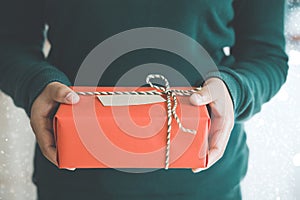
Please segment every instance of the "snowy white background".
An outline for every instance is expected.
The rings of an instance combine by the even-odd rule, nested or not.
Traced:
[[[300,84],[300,41],[292,40],[292,36],[300,36],[300,7],[295,7],[290,9],[290,13],[287,18],[287,29],[288,46],[287,51],[290,56],[290,69],[287,82],[276,96],[268,103],[264,105],[262,111],[247,123],[248,140],[248,144],[250,148],[250,157],[248,174],[242,184],[243,192],[243,196],[245,200],[293,200],[300,199],[300,93],[298,87]],[[31,181],[33,166],[34,136],[29,125],[29,121],[23,110],[16,108],[10,98],[0,92],[0,200],[34,200],[36,196],[35,188]]]

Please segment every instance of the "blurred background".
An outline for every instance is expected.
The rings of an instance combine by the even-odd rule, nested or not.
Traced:
[[[262,111],[251,119],[246,125],[248,136],[248,144],[250,148],[250,157],[248,174],[242,183],[243,197],[246,200],[293,200],[300,199],[300,92],[297,88],[300,84],[300,0],[290,0],[288,4],[286,22],[287,52],[290,57],[290,68],[287,81],[278,94],[268,103],[264,105]],[[27,116],[23,110],[15,107],[11,99],[0,91],[0,200],[34,200],[36,196],[35,188],[31,181],[31,177],[33,169],[34,135],[31,130]]]

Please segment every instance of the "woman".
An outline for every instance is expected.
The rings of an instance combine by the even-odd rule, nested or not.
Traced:
[[[177,1],[170,0],[158,1],[141,0],[137,1],[119,0],[71,0],[56,1],[52,0],[12,0],[0,6],[0,88],[14,99],[15,104],[25,109],[30,119],[38,144],[35,154],[35,168],[33,180],[37,186],[39,199],[195,199],[241,199],[240,182],[247,172],[248,151],[243,123],[261,109],[261,105],[272,97],[285,81],[287,73],[287,57],[284,51],[283,20],[284,16],[284,0],[242,0],[210,1],[203,0]],[[198,105],[208,104],[212,111],[212,121],[209,158],[209,168],[203,171],[194,169],[195,174],[190,170],[177,169],[167,170],[158,170],[153,172],[136,174],[122,172],[112,169],[77,169],[76,171],[60,170],[56,166],[56,156],[50,117],[58,103],[72,104],[79,102],[79,97],[66,86],[73,85],[79,67],[83,60],[94,47],[106,39],[123,31],[140,27],[159,27],[171,29],[188,35],[201,44],[212,57],[218,68],[218,72],[213,70],[205,75],[205,83],[199,74],[193,72],[188,63],[181,61],[167,52],[146,49],[140,52],[133,52],[113,63],[100,81],[99,85],[114,85],[123,74],[138,64],[153,62],[164,63],[180,71],[194,85],[201,79],[204,85],[203,90],[191,97],[191,103]],[[49,56],[45,59],[42,52],[45,24],[49,25],[48,38],[52,46]],[[227,46],[231,47],[231,55],[225,55],[222,50]],[[225,92],[219,94],[220,89]]]

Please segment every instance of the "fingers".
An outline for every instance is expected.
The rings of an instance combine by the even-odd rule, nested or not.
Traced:
[[[227,88],[223,81],[219,79],[215,78],[210,78],[205,84],[201,91],[196,94],[193,94],[190,99],[190,102],[194,105],[200,106],[201,105],[209,105],[211,109],[212,116],[211,121],[211,126],[209,132],[208,142],[209,146],[208,153],[208,163],[205,168],[191,169],[195,173],[208,169],[217,162],[217,161],[221,159],[224,154],[227,145],[234,125],[234,112],[232,100]]]
[[[209,168],[213,165],[219,160],[221,159],[224,154],[231,134],[232,126],[230,122],[231,121],[230,119],[222,118],[217,118],[212,121],[212,128],[209,139],[209,143],[208,162],[207,167],[203,168],[200,168],[192,169],[193,173],[198,173]],[[229,122],[229,123],[226,122],[230,121]]]
[[[57,166],[58,165],[57,160],[55,143],[52,132],[51,133],[52,127],[51,119],[42,117],[38,117],[33,120],[30,121],[31,125],[36,137],[36,139],[42,152],[45,157],[55,165]]]
[[[79,100],[79,96],[69,88],[69,87],[58,82],[52,82],[46,86],[46,87],[33,103],[31,110],[31,115],[30,122],[38,143],[43,154],[47,159],[57,166],[58,165],[57,160],[55,143],[54,138],[52,131],[53,127],[51,118],[52,114],[55,110],[58,104],[58,103],[73,104],[77,103]]]
[[[70,171],[75,171],[77,169],[75,168],[65,168]]]
[[[209,168],[207,167],[205,168],[198,168],[192,169],[193,174],[194,173],[198,173],[207,169]]]
[[[79,102],[80,97],[75,92],[65,85],[58,82],[53,82],[48,85],[47,88],[49,91],[50,97],[55,101],[59,103],[71,104],[75,104]]]

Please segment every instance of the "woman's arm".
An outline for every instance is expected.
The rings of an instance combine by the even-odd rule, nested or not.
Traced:
[[[45,157],[54,164],[57,165],[55,144],[52,132],[52,123],[51,116],[59,103],[73,104],[79,102],[79,97],[67,86],[69,83],[68,78],[61,72],[53,66],[46,62],[42,51],[44,40],[44,29],[45,25],[43,13],[43,0],[8,0],[0,6],[0,88],[5,92],[12,97],[16,105],[24,108],[30,117],[30,122],[41,150]]]
[[[236,122],[242,121],[248,119],[260,110],[263,103],[268,101],[280,88],[286,79],[288,68],[287,61],[288,59],[285,53],[284,22],[285,0],[236,0],[234,4],[236,16],[233,24],[236,35],[236,42],[232,49],[232,53],[236,60],[234,64],[231,68],[227,67],[220,67],[220,73],[212,73],[208,76],[215,76],[221,78],[226,84],[229,90],[234,103],[235,117]]]
[[[230,137],[234,122],[240,122],[247,119],[259,111],[263,103],[268,101],[280,88],[283,83],[285,82],[288,68],[287,61],[287,57],[284,51],[285,44],[283,28],[285,0],[235,0],[236,16],[234,22],[234,27],[236,35],[236,42],[232,50],[232,53],[236,60],[232,67],[219,67],[219,72],[212,72],[208,74],[208,78],[200,92],[191,96],[191,103],[195,105],[203,105],[208,104],[211,108],[212,116],[212,120],[210,132],[208,160],[208,168],[218,161],[223,155]],[[198,172],[203,169],[194,169],[193,172]]]
[[[44,31],[45,23],[43,13],[43,1],[39,0],[10,0],[2,3],[0,7],[0,89],[12,97],[16,105],[24,108],[29,116],[30,114],[31,106],[34,100],[47,84],[51,82],[56,81],[66,84],[69,84],[67,77],[61,72],[46,62],[42,51],[44,40]]]

